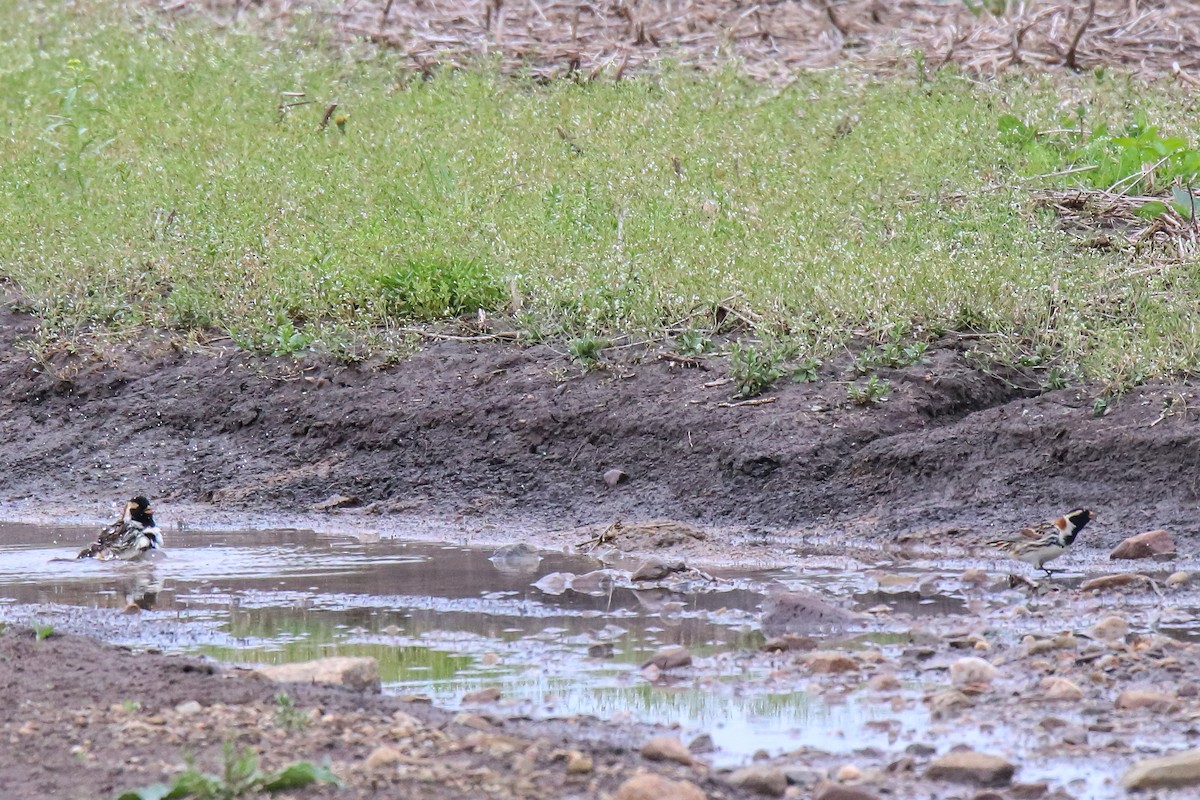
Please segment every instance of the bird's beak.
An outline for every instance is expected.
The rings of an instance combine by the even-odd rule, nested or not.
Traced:
[[[122,516],[122,520],[130,514],[134,508],[134,504],[132,502],[128,502],[125,507]]]
[[[146,515],[151,515],[153,514],[153,510],[152,508],[148,506],[145,510]]]

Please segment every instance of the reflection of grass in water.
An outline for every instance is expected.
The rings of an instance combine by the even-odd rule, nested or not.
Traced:
[[[425,647],[362,643],[331,644],[327,642],[297,641],[266,647],[227,647],[208,645],[200,647],[198,651],[222,661],[237,663],[258,663],[277,664],[303,661],[332,656],[368,656],[378,660],[382,682],[389,683],[421,681],[436,683],[454,678],[458,673],[474,665],[475,659],[470,656],[453,654]]]

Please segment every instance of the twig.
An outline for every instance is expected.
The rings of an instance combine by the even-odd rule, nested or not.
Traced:
[[[324,114],[318,129],[324,131],[327,127],[330,120],[334,112],[338,106],[338,103],[334,102],[334,103],[329,104]]]
[[[1073,36],[1065,58],[1065,65],[1069,68],[1075,71],[1079,70],[1076,59],[1077,49],[1084,33],[1091,23],[1095,15],[1096,5],[1096,0],[1089,0],[1087,12],[1083,21]]]
[[[1177,62],[1172,62],[1171,69],[1176,78],[1194,87],[1200,88],[1200,79],[1197,78],[1184,71]]]
[[[720,408],[731,408],[768,405],[776,402],[778,398],[775,396],[764,398],[756,398],[734,402],[719,402],[715,405]]]

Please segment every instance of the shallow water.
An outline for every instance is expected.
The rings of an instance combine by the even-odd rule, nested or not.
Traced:
[[[544,591],[533,585],[554,572],[586,573],[604,567],[596,558],[542,552],[540,560],[490,561],[491,550],[388,539],[363,541],[296,530],[167,533],[168,555],[151,565],[73,560],[94,530],[0,524],[0,618],[26,622],[40,614],[69,622],[73,630],[104,624],[98,635],[118,641],[205,654],[232,663],[277,663],[333,655],[369,655],[378,659],[386,691],[427,696],[444,706],[461,706],[464,693],[494,685],[502,690],[502,710],[534,716],[578,714],[679,725],[684,738],[708,732],[717,747],[716,764],[743,762],[759,749],[774,754],[809,747],[836,754],[872,747],[895,751],[938,736],[938,725],[919,702],[897,709],[856,693],[808,694],[791,681],[774,684],[769,671],[785,661],[747,657],[763,642],[756,621],[765,588],[774,582],[820,588],[847,606],[901,623],[880,625],[836,645],[860,649],[907,642],[907,626],[933,619],[970,626],[970,602],[958,579],[962,564],[871,571],[847,558],[810,562],[803,569],[721,574],[718,584],[696,581],[678,591],[599,586],[594,594]],[[685,645],[698,658],[700,677],[648,679],[638,665],[666,645]],[[1020,747],[1029,734],[997,724],[953,732],[954,741],[992,748]],[[1105,776],[1046,763],[1060,775],[1095,788]],[[133,603],[145,610],[137,615],[112,614]]]

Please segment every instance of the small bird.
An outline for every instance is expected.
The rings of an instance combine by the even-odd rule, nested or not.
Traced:
[[[994,547],[1017,559],[1044,571],[1049,578],[1055,571],[1043,566],[1048,562],[1060,556],[1072,546],[1077,536],[1088,523],[1096,517],[1095,513],[1086,509],[1076,509],[1063,516],[1020,531],[1020,537],[997,539],[986,542],[988,546]]]
[[[79,552],[78,559],[84,558],[133,560],[140,557],[150,550],[163,548],[163,537],[154,520],[149,499],[140,495],[131,499],[125,506],[119,519],[101,531],[96,541]]]

